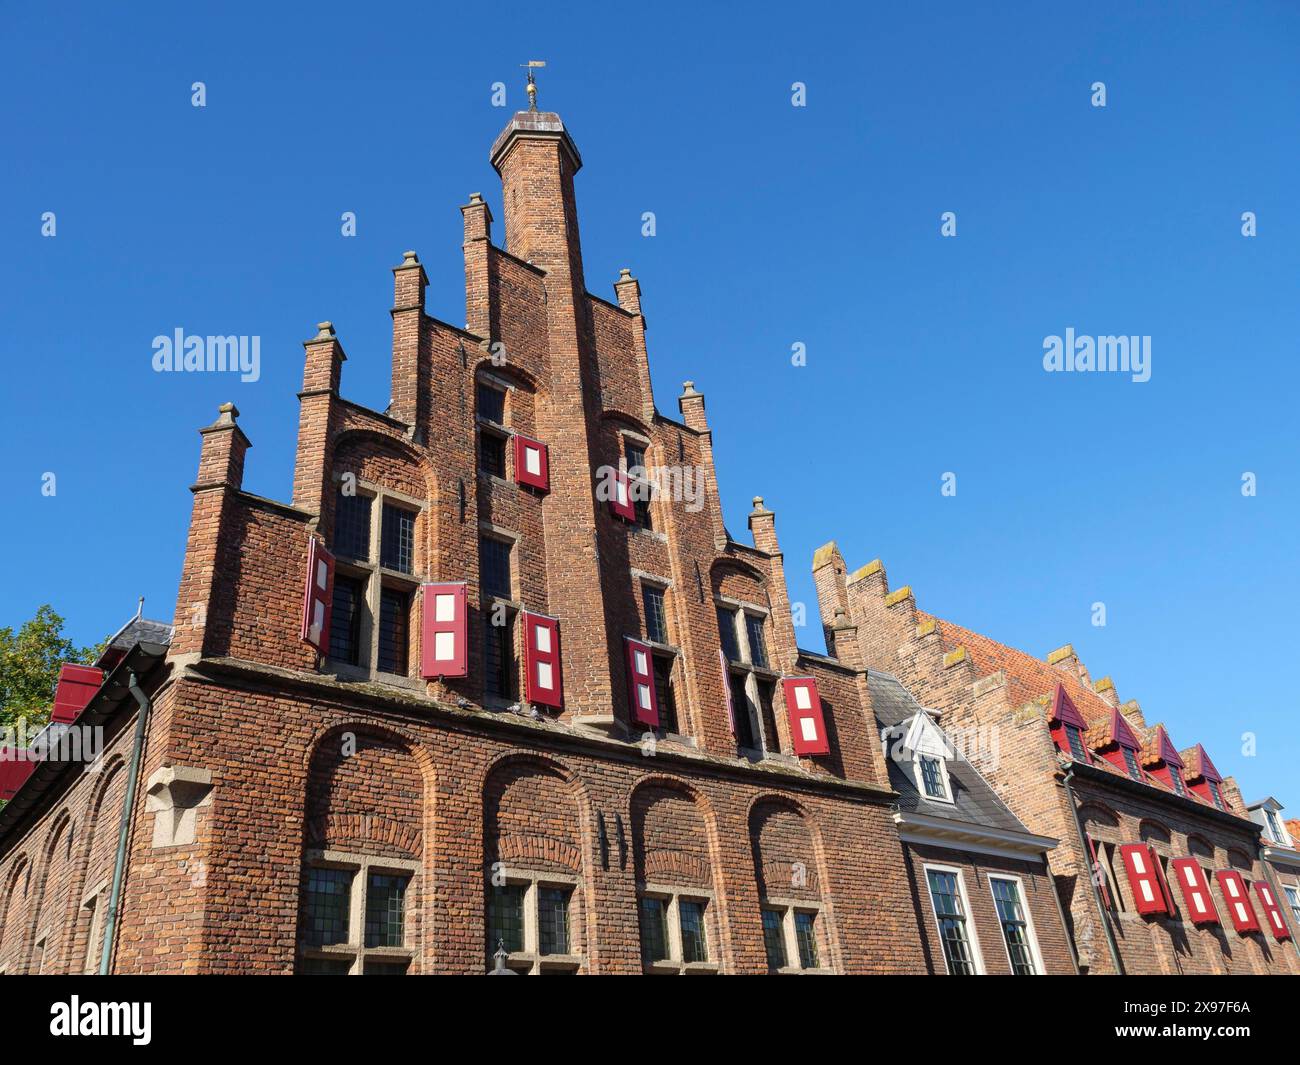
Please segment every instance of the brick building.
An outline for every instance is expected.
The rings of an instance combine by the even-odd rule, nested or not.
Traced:
[[[585,287],[574,188],[579,150],[555,113],[516,113],[490,151],[504,188],[506,250],[492,244],[490,208],[477,193],[463,207],[467,326],[439,322],[425,310],[426,273],[414,251],[394,268],[392,402],[382,413],[342,398],[343,344],[327,322],[307,341],[292,501],[261,499],[241,487],[248,440],[230,403],[204,428],[173,631],[124,633],[125,651],[100,663],[104,680],[81,689],[75,724],[103,723],[106,749],[89,771],[71,760],[39,761],[0,816],[0,970],[95,971],[107,938],[113,972],[483,973],[500,945],[511,970],[530,973],[925,972],[876,725],[865,668],[797,648],[773,512],[755,498],[747,545],[733,540],[722,522],[703,395],[687,383],[670,418],[652,397],[639,283],[624,270],[608,301]],[[113,869],[127,792],[133,792],[118,921]]]
[[[995,739],[997,749],[974,763],[1029,830],[1059,840],[1048,861],[1068,917],[1082,972],[1143,974],[1298,973],[1300,966],[1294,939],[1295,915],[1278,903],[1261,846],[1259,821],[1252,819],[1233,779],[1221,777],[1202,745],[1178,749],[1164,724],[1147,725],[1136,701],[1121,703],[1110,677],[1095,681],[1069,645],[1041,660],[919,610],[911,586],[890,590],[884,566],[877,560],[851,573],[832,543],[818,552],[815,568],[820,598],[837,595],[867,663],[893,672],[952,729],[968,729]]]

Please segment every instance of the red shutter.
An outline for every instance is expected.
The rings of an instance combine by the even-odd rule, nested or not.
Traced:
[[[11,747],[6,753],[7,757],[0,761],[0,801],[10,801],[34,771],[36,760],[16,760],[19,750]]]
[[[1257,896],[1265,913],[1265,921],[1276,940],[1284,941],[1292,937],[1273,895],[1271,887],[1264,881],[1255,881],[1253,885]]]
[[[301,638],[313,646],[321,653],[328,653],[334,574],[334,557],[314,535],[309,540],[307,574],[302,623]]]
[[[819,697],[815,680],[810,677],[783,678],[782,683],[794,751],[798,755],[823,755],[829,753],[829,743],[826,734],[821,701]]]
[[[562,707],[562,683],[558,620],[544,615],[526,612],[522,615],[524,620],[526,676],[526,697],[529,702],[556,708]]]
[[[1170,867],[1178,884],[1189,915],[1194,924],[1220,924],[1220,919],[1212,897],[1204,871],[1198,862],[1192,858],[1178,858],[1171,861]]]
[[[421,674],[426,679],[438,677],[463,677],[467,675],[467,618],[465,581],[422,585]]]
[[[734,737],[736,731],[735,716],[730,681],[730,675],[728,663],[725,652],[720,648],[719,652],[722,674],[722,679],[725,696],[729,728]]]
[[[549,491],[549,461],[547,445],[516,433],[514,440],[515,479],[518,484],[530,486],[544,492]]]
[[[1176,908],[1172,893],[1160,857],[1153,846],[1148,846],[1150,862],[1159,883],[1167,912],[1170,916],[1176,915]]]
[[[660,723],[652,655],[649,645],[625,636],[631,714],[632,719],[655,729]]]
[[[1168,909],[1160,875],[1157,870],[1151,848],[1146,845],[1131,845],[1120,845],[1119,850],[1125,864],[1137,910],[1141,914],[1166,913]]]
[[[1090,875],[1098,886],[1105,907],[1112,908],[1112,903],[1108,883],[1098,858],[1094,841],[1091,836],[1085,836],[1091,860]]]
[[[615,469],[614,474],[613,493],[609,501],[611,512],[616,516],[633,523],[636,517],[635,508],[630,494],[628,474],[622,469]]]
[[[1240,933],[1260,930],[1258,919],[1250,902],[1245,882],[1240,873],[1230,870],[1220,870],[1215,873],[1231,919],[1235,929]]]
[[[66,663],[61,666],[51,713],[51,722],[72,723],[98,691],[103,679],[103,672],[96,667]]]

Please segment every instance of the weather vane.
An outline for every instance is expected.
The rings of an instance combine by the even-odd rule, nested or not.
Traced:
[[[525,64],[520,64],[521,68],[527,69],[527,91],[529,99],[529,111],[537,111],[536,100],[537,91],[536,87],[534,70],[538,68],[544,68],[546,65],[545,61],[530,60]]]

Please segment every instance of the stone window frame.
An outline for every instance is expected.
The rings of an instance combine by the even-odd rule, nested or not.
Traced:
[[[943,948],[941,923],[928,875],[931,871],[953,875],[963,907],[964,925],[967,935],[967,941],[975,971],[974,975],[987,975],[979,933],[971,906],[963,872],[960,867],[941,863],[925,862],[922,867],[936,933],[939,940],[937,952],[943,957],[945,964],[945,973],[951,974],[946,952]]]
[[[667,659],[670,684],[682,657],[681,649],[677,644],[656,641],[649,638],[647,621],[644,617],[644,587],[651,587],[662,592],[664,596],[665,626],[671,627],[673,615],[669,597],[673,593],[674,585],[671,579],[633,568],[630,572],[641,588],[642,592],[638,606],[638,616],[642,621],[642,631],[647,634],[641,640],[650,650],[653,658]],[[684,683],[673,685],[672,690],[676,718],[677,732],[660,729],[654,730],[661,738],[692,745],[696,742],[686,730],[689,711],[684,699],[686,692]]]
[[[717,910],[715,892],[706,888],[648,882],[638,885],[637,896],[638,926],[638,948],[641,942],[640,905],[643,898],[656,898],[668,901],[666,935],[669,958],[648,962],[642,959],[643,972],[647,974],[670,975],[712,975],[722,973],[721,963],[714,959],[719,952],[720,924],[716,916]],[[701,962],[682,962],[682,949],[680,919],[680,902],[684,900],[704,903],[704,925],[705,945],[709,960]]]
[[[105,908],[109,900],[108,895],[112,878],[105,876],[92,888],[84,893],[78,911],[88,911],[89,921],[85,954],[81,966],[83,975],[98,975],[102,956],[103,943],[102,939],[105,928]]]
[[[632,474],[630,470],[639,468],[643,470],[651,468],[647,466],[629,467],[627,459],[627,445],[629,440],[641,447],[646,462],[650,462],[650,453],[656,446],[652,440],[639,432],[621,427],[618,431],[620,468],[628,475],[629,487],[629,498],[633,503],[635,509],[636,502],[633,496],[633,484],[647,487],[650,493],[645,501],[648,526],[642,525],[638,519],[626,524],[631,532],[636,534],[667,542],[667,532],[659,527],[663,523],[657,520],[654,504],[659,498],[658,488],[654,481],[645,476]]]
[[[764,758],[778,758],[785,757],[781,750],[779,727],[775,725],[778,710],[776,700],[781,674],[771,667],[770,640],[768,640],[769,667],[753,664],[749,641],[748,626],[744,621],[746,615],[761,617],[764,627],[764,638],[768,638],[767,626],[772,614],[768,608],[752,602],[715,594],[714,606],[731,613],[733,630],[740,657],[740,661],[728,660],[725,684],[732,675],[742,676],[747,705],[744,709],[733,705],[733,713],[751,712],[752,731],[761,744],[760,748],[738,748],[741,756]],[[773,684],[773,699],[772,716],[778,735],[770,739],[766,734],[758,685],[760,680]]]
[[[781,915],[786,965],[768,972],[777,975],[833,975],[836,970],[827,963],[829,955],[829,936],[826,921],[826,906],[819,900],[763,895],[760,899],[760,928],[762,909],[780,911]],[[818,954],[818,966],[811,968],[804,968],[801,961],[795,919],[795,913],[811,913],[814,918],[814,931]]]
[[[1042,956],[1032,913],[1028,903],[1028,896],[1021,876],[1012,873],[988,871],[987,876],[989,890],[999,928],[999,932],[1006,954],[1009,970],[1014,974],[1014,965],[1010,952],[1010,945],[1007,941],[1006,931],[997,908],[997,897],[993,885],[994,880],[1015,884],[1020,907],[1024,915],[1025,929],[1031,956],[1035,969],[1033,975],[1048,975]]]
[[[520,582],[521,576],[518,554],[522,537],[517,531],[485,521],[478,523],[478,539],[490,539],[509,545],[508,563],[510,587],[510,598],[484,592],[480,575],[479,606],[487,618],[498,605],[505,608],[512,649],[513,687],[515,695],[511,700],[486,692],[486,674],[483,675],[483,706],[494,709],[504,709],[519,703],[523,689],[521,672],[523,665],[520,651],[517,619],[525,609],[521,596]],[[486,670],[486,658],[482,663]]]
[[[478,476],[494,484],[510,486],[512,450],[509,444],[516,432],[511,428],[514,384],[504,378],[480,368],[474,375],[474,421],[476,429],[475,469]],[[501,477],[484,469],[481,464],[481,436],[486,433],[503,441],[503,464]],[[477,389],[482,384],[503,392],[503,422],[497,422],[479,414]]]
[[[364,975],[365,961],[408,963],[408,968],[416,959],[419,951],[410,945],[410,893],[420,872],[420,863],[414,860],[327,849],[310,849],[303,864],[303,892],[306,886],[306,872],[310,867],[353,871],[348,917],[348,942],[310,947],[301,942],[301,928],[296,938],[295,955],[299,963],[309,959],[350,962],[351,968],[347,975]],[[407,910],[403,920],[403,937],[407,944],[401,947],[365,947],[366,897],[370,873],[394,875],[408,874]],[[299,898],[300,912],[303,899]]]
[[[355,481],[357,492],[370,498],[372,507],[368,561],[360,562],[339,556],[335,561],[335,574],[364,581],[365,592],[359,639],[364,664],[357,665],[325,657],[325,668],[344,679],[362,680],[418,689],[423,689],[423,682],[416,672],[418,656],[413,653],[415,634],[420,630],[416,614],[416,592],[431,578],[414,568],[410,574],[381,565],[383,506],[388,503],[416,512],[416,529],[422,529],[422,520],[427,518],[427,502],[399,490],[383,486],[356,476]],[[383,672],[378,669],[380,604],[383,588],[394,588],[405,592],[409,598],[407,633],[407,672],[403,674]],[[336,485],[342,481],[343,473],[335,473]]]
[[[523,975],[571,974],[579,972],[586,962],[585,954],[572,953],[576,912],[574,899],[582,885],[582,879],[576,875],[537,870],[506,867],[503,872],[503,883],[498,886],[525,885],[523,908],[524,951],[507,953],[506,967]],[[569,954],[540,954],[540,924],[538,906],[539,888],[570,888],[569,915]],[[487,945],[488,967],[492,968],[492,959],[498,945],[490,941]],[[487,935],[487,918],[485,905],[484,928]],[[488,891],[493,886],[489,876]]]

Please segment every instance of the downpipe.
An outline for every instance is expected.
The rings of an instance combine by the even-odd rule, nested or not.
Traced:
[[[130,672],[128,679],[128,690],[137,703],[139,710],[136,726],[124,805],[120,825],[109,903],[98,975],[108,975],[115,947],[122,901],[122,892],[129,839],[147,724],[152,703],[139,686],[135,672]]]

